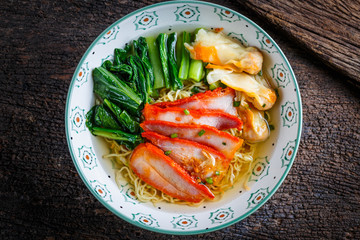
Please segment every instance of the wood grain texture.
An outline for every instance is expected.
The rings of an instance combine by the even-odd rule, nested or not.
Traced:
[[[298,154],[291,170],[283,184],[268,202],[248,218],[227,228],[211,233],[194,236],[169,236],[150,232],[134,226],[118,218],[105,208],[93,197],[80,178],[71,159],[65,137],[64,115],[66,98],[72,75],[83,54],[91,43],[104,29],[122,16],[157,1],[127,1],[109,2],[100,0],[88,1],[38,1],[3,1],[0,7],[0,45],[3,49],[0,53],[0,209],[0,239],[200,239],[360,239],[360,163],[360,103],[358,93],[342,81],[348,77],[329,68],[320,63],[295,43],[288,40],[288,35],[277,31],[271,23],[262,21],[263,17],[232,1],[215,2],[229,7],[247,16],[259,24],[272,36],[286,54],[296,74],[302,95],[304,118],[303,133]]]
[[[314,55],[321,59],[323,63],[328,65],[350,77],[352,82],[355,86],[360,87],[360,1],[356,0],[355,1],[349,0],[343,1],[339,0],[325,1],[299,1],[277,0],[247,0],[238,2],[261,17],[265,21],[269,21],[275,28],[280,29],[287,33],[291,40],[294,40],[304,48],[310,51]]]

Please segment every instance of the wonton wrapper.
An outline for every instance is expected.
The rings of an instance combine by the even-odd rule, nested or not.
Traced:
[[[265,86],[261,83],[256,80],[254,76],[244,73],[235,73],[230,71],[219,69],[214,69],[208,73],[207,78],[208,83],[211,84],[220,80],[224,84],[232,88],[245,94],[246,96],[246,100],[252,103],[256,109],[261,110],[267,110],[271,108],[274,104],[277,98],[274,90]]]
[[[196,38],[192,45],[185,43],[185,47],[189,50],[192,59],[201,60],[208,63],[207,68],[214,68],[230,70],[237,72],[246,72],[250,74],[257,74],[262,68],[263,57],[260,51],[254,47],[244,47],[238,42],[228,37],[221,32],[217,33],[200,29],[196,35]]]

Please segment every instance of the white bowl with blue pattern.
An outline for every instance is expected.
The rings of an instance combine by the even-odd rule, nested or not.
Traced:
[[[268,34],[248,18],[232,10],[222,6],[206,2],[188,1],[171,1],[145,7],[127,15],[110,26],[92,43],[82,58],[75,72],[69,88],[66,106],[66,135],[71,157],[80,176],[93,195],[107,208],[121,218],[137,226],[153,231],[170,234],[199,234],[224,228],[245,218],[261,207],[276,191],[282,183],[292,166],[299,145],[302,122],[302,111],[300,94],[293,70],[282,51]],[[264,56],[264,70],[273,80],[273,84],[278,90],[280,96],[271,112],[272,119],[275,129],[271,134],[270,138],[260,145],[251,174],[247,180],[251,190],[245,191],[238,185],[226,192],[223,198],[216,202],[206,202],[198,207],[194,207],[164,203],[160,203],[155,206],[151,203],[140,202],[134,197],[132,186],[125,182],[119,187],[115,181],[115,170],[112,162],[101,157],[109,152],[109,148],[100,138],[92,136],[85,126],[85,114],[93,106],[95,101],[91,71],[102,64],[105,60],[113,58],[113,52],[115,48],[122,48],[127,43],[141,36],[150,36],[163,32],[168,33],[176,31],[192,31],[198,27],[213,28],[224,28],[224,32],[230,36],[238,39],[246,46],[254,46],[260,49]]]

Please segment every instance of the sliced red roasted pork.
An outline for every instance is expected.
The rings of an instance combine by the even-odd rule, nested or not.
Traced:
[[[209,146],[222,153],[229,159],[233,158],[236,151],[242,146],[243,140],[234,136],[230,134],[219,130],[213,127],[205,125],[201,125],[181,124],[163,121],[158,121],[146,121],[139,125],[146,131],[153,131],[168,137],[171,137],[172,134],[176,133],[178,138],[185,139],[193,141]]]
[[[172,122],[176,123],[193,124],[205,125],[212,126],[220,130],[224,129],[235,128],[242,129],[242,121],[237,117],[233,115],[217,110],[193,110],[185,109],[177,107],[161,108],[153,105],[146,104],[143,113],[145,120],[158,120]]]
[[[196,181],[177,163],[169,157],[164,154],[164,152],[155,146],[149,143],[145,143],[137,146],[134,151],[131,157],[130,164],[131,169],[145,182],[159,190],[173,197],[190,202],[200,202],[203,198],[213,199],[214,197],[213,193],[204,185],[200,184]]]
[[[230,159],[228,159],[221,153],[210,147],[188,140],[177,138],[176,132],[170,138],[154,132],[143,132],[141,135],[160,148],[170,157],[179,164],[195,178],[202,182],[210,184],[215,184],[222,179],[226,172],[230,163]]]
[[[235,96],[235,90],[228,87],[224,89],[218,88],[212,91],[208,91],[201,93],[196,94],[190,97],[185,98],[181,99],[171,102],[161,102],[153,105],[163,108],[170,107],[178,107],[188,109],[203,109],[224,111],[225,112],[237,116],[237,112],[235,107],[233,105],[234,100]]]

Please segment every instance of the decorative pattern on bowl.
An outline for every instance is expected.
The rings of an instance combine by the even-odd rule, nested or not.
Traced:
[[[302,112],[300,94],[293,71],[285,56],[271,37],[258,26],[246,17],[228,8],[207,2],[187,1],[170,1],[146,7],[138,10],[119,20],[105,30],[91,45],[82,58],[74,74],[67,97],[65,122],[67,139],[71,156],[75,166],[80,176],[90,191],[102,204],[119,217],[137,226],[154,231],[171,234],[197,234],[217,230],[235,223],[245,218],[262,206],[277,190],[288,173],[296,155],[300,139],[302,119]],[[156,204],[139,202],[134,195],[132,186],[125,181],[119,187],[115,181],[116,163],[103,158],[109,151],[104,141],[91,135],[85,126],[85,113],[93,106],[95,101],[91,71],[105,61],[113,59],[113,52],[115,48],[124,47],[126,43],[139,37],[154,35],[160,32],[191,31],[198,27],[213,28],[223,27],[226,34],[237,39],[245,46],[254,46],[260,49],[266,57],[264,64],[264,71],[273,78],[273,82],[280,96],[272,112],[272,119],[275,126],[269,139],[260,146],[261,150],[254,163],[247,184],[251,187],[247,192],[238,184],[224,194],[223,198],[216,202],[206,202],[197,207],[193,207],[163,203]]]
[[[174,21],[180,21],[186,23],[199,21],[200,14],[199,7],[187,4],[180,7],[177,7],[177,9],[174,13],[176,17],[176,20]]]

